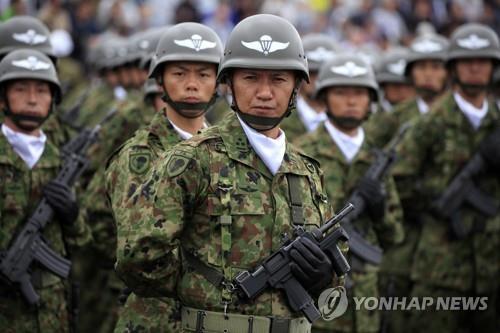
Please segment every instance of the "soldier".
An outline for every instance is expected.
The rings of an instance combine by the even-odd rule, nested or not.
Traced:
[[[402,241],[403,235],[401,223],[402,213],[394,182],[390,177],[384,181],[376,181],[365,176],[368,169],[375,160],[374,147],[369,137],[365,135],[362,125],[371,111],[371,104],[377,102],[378,88],[372,68],[359,56],[338,55],[332,60],[325,63],[320,70],[316,88],[318,97],[325,102],[328,116],[328,120],[314,132],[298,138],[297,143],[305,152],[318,159],[325,173],[325,188],[334,203],[334,209],[340,209],[343,202],[347,202],[352,192],[356,189],[367,202],[367,211],[357,220],[353,222],[356,228],[370,244],[384,248]],[[380,328],[380,312],[354,308],[354,304],[351,300],[345,314],[333,322],[320,321],[313,326],[313,332],[378,332]],[[351,255],[351,273],[352,285],[346,293],[351,297],[378,297],[377,275],[378,267]]]
[[[453,178],[477,151],[484,158],[487,168],[473,179],[473,185],[497,201],[500,197],[500,185],[498,176],[499,112],[487,99],[487,91],[495,67],[500,58],[500,48],[498,38],[493,30],[481,24],[465,24],[452,33],[447,63],[453,83],[452,91],[444,95],[427,115],[416,120],[398,150],[400,161],[394,168],[394,174],[403,204],[405,217],[414,216],[413,220],[421,224],[421,233],[414,250],[411,277],[414,282],[411,297],[432,297],[436,303],[438,298],[463,297],[487,297],[487,308],[482,311],[413,311],[405,329],[414,332],[496,332],[497,301],[500,259],[499,244],[500,216],[488,217],[472,206],[462,205],[451,218],[442,217],[442,212],[434,210],[435,201],[447,187]],[[462,226],[463,233],[455,232],[451,224]],[[460,309],[464,309],[465,305],[459,304]],[[496,132],[496,137],[489,135]]]
[[[294,107],[296,95],[302,80],[308,80],[308,68],[300,37],[294,27],[287,21],[277,16],[263,14],[249,17],[241,21],[230,34],[218,72],[218,81],[227,83],[232,91],[234,112],[218,125],[174,146],[156,164],[151,176],[128,201],[128,212],[133,222],[119,236],[122,240],[118,246],[116,270],[131,288],[177,298],[182,304],[182,331],[204,330],[214,332],[309,332],[310,325],[307,319],[292,311],[282,292],[267,289],[253,301],[239,301],[229,283],[240,270],[253,268],[282,244],[282,238],[293,233],[293,225],[317,226],[332,214],[323,190],[318,162],[300,153],[286,141],[285,134],[279,127],[280,122]],[[294,276],[313,294],[318,294],[324,287],[332,285],[333,275],[331,259],[313,243],[303,239],[292,251]],[[180,266],[175,249],[178,244],[181,253]],[[296,214],[290,214],[293,207],[298,208]]]
[[[367,130],[377,146],[382,146],[388,143],[395,134],[400,126],[411,119],[428,112],[433,103],[442,95],[447,88],[448,76],[445,64],[446,60],[449,43],[447,39],[438,35],[426,34],[415,39],[410,46],[410,54],[404,71],[407,78],[412,82],[416,92],[416,97],[397,105],[391,113],[377,113],[370,120],[367,125]]]
[[[55,65],[57,64],[57,57],[54,55],[50,41],[50,31],[43,22],[36,18],[28,16],[15,16],[3,23],[0,27],[0,59],[13,50],[24,48],[34,49],[46,54]],[[44,130],[48,137],[55,145],[60,146],[67,142],[73,133],[70,128],[62,124],[55,109],[52,115],[43,125]]]
[[[394,106],[413,97],[415,92],[412,83],[404,74],[407,60],[409,53],[407,49],[403,48],[396,48],[398,49],[389,50],[384,54],[376,67],[376,79],[382,91],[380,103],[380,111],[385,112],[390,112],[393,110]]]
[[[179,142],[188,138],[206,126],[204,114],[215,98],[217,69],[223,50],[222,42],[213,30],[203,25],[189,22],[176,25],[168,29],[161,37],[150,71],[155,86],[159,83],[166,105],[164,109],[156,109],[157,113],[151,122],[146,128],[139,130],[113,154],[109,161],[106,173],[107,192],[115,216],[120,215],[120,211],[128,199],[127,194],[132,194],[136,188],[146,180],[150,168],[159,155]],[[181,330],[175,302],[172,298],[143,298],[133,294],[127,299],[114,332],[123,332],[127,330],[166,331],[173,332]],[[122,229],[128,229],[130,222],[117,217],[116,224],[119,236]]]
[[[45,198],[55,211],[54,220],[43,229],[43,236],[54,251],[64,256],[68,255],[70,247],[84,244],[91,238],[83,221],[79,207],[72,190],[66,185],[54,180],[61,166],[61,157],[59,149],[49,141],[41,127],[44,121],[50,116],[61,97],[61,91],[55,68],[51,60],[38,50],[18,49],[6,55],[0,63],[0,105],[4,114],[4,121],[1,126],[0,145],[0,184],[0,249],[6,250],[12,239],[22,227],[41,199]],[[66,283],[56,276],[35,265],[32,269],[32,281],[36,291],[40,296],[39,306],[29,306],[15,286],[1,282],[0,287],[0,331],[7,332],[69,332],[69,315],[66,297],[68,290]]]
[[[294,112],[282,122],[281,127],[292,141],[303,134],[314,131],[326,118],[325,107],[324,102],[315,98],[315,84],[321,64],[330,59],[337,53],[337,48],[333,40],[330,36],[321,34],[311,34],[306,36],[302,39],[308,62],[310,82],[302,85],[297,98],[297,112]]]

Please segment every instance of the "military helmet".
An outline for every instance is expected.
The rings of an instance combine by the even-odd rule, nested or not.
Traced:
[[[448,63],[452,62],[453,60],[467,58],[490,58],[496,61],[500,60],[500,46],[498,37],[494,31],[489,27],[485,25],[476,23],[469,23],[461,26],[456,29],[451,36],[450,41],[450,46],[448,56]]]
[[[30,49],[18,49],[7,54],[0,63],[0,86],[3,87],[6,82],[20,79],[32,79],[46,81],[51,85],[54,96],[54,101],[59,104],[62,92],[60,84],[54,64],[48,56],[38,50]]]
[[[415,62],[425,60],[438,60],[446,63],[447,58],[449,45],[449,41],[443,36],[435,34],[424,34],[424,35],[417,37],[411,44],[409,48],[410,50],[410,54],[406,65],[405,74],[408,75],[410,74],[411,67]]]
[[[154,95],[163,93],[163,89],[160,87],[155,79],[148,79],[144,84],[143,89],[144,97],[144,101],[147,103],[151,103],[151,100]]]
[[[230,69],[239,68],[274,69],[277,70],[293,70],[299,72],[301,77],[309,82],[309,75],[308,66],[301,38],[293,25],[283,18],[269,14],[258,14],[246,18],[237,24],[231,32],[227,41],[223,57],[219,66],[218,81],[222,82],[226,80],[226,75]]]
[[[35,49],[49,56],[53,62],[56,60],[50,41],[50,32],[47,26],[43,22],[36,18],[29,16],[15,16],[2,23],[0,27],[0,58],[12,51],[21,48],[26,48]]]
[[[142,53],[139,66],[140,68],[148,70],[151,62],[156,51],[157,46],[162,35],[166,31],[167,27],[162,27],[160,28],[153,28],[146,31],[144,35],[142,40],[139,40],[139,47]]]
[[[305,53],[308,61],[309,71],[319,71],[322,64],[326,61],[330,60],[339,51],[335,43],[331,37],[324,34],[315,33],[304,36],[302,40]]]
[[[410,80],[405,75],[405,69],[407,65],[407,60],[409,59],[410,53],[407,48],[396,48],[386,52],[381,58],[376,67],[375,74],[376,72],[376,79],[379,84],[391,83],[400,84],[411,84]]]
[[[370,65],[358,55],[350,55],[345,54],[337,56],[331,60],[324,63],[320,70],[318,78],[316,82],[316,96],[320,97],[324,92],[326,88],[340,86],[348,86],[365,87],[369,89],[372,93],[374,100],[378,100],[378,85],[371,65]]]
[[[166,62],[177,61],[186,61],[203,62],[219,64],[222,53],[223,46],[221,41],[217,34],[210,28],[202,24],[191,22],[185,22],[173,26],[164,31],[158,43],[155,55],[152,60],[150,67],[149,78],[156,78],[161,74],[160,70]]]

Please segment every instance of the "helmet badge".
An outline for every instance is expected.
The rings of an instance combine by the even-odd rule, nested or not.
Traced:
[[[364,75],[368,73],[368,71],[365,67],[357,66],[354,62],[350,61],[347,61],[344,65],[340,66],[333,66],[330,68],[333,73],[349,77],[354,77]]]
[[[387,65],[387,67],[388,71],[396,75],[403,75],[405,70],[406,62],[404,59],[400,59],[400,60],[394,63],[391,63]]]
[[[273,41],[272,37],[268,35],[262,35],[258,41],[254,41],[250,42],[241,41],[242,45],[249,49],[251,49],[263,53],[265,56],[276,51],[285,49],[289,46],[289,42],[284,43],[275,41]]]
[[[322,46],[317,47],[317,48],[306,53],[307,58],[310,60],[318,62],[323,62],[330,59],[334,56],[334,52],[323,47],[324,46]]]
[[[428,54],[429,53],[438,52],[443,50],[443,47],[438,43],[431,40],[423,40],[421,41],[416,43],[411,46],[412,49],[416,52]]]
[[[49,63],[44,62],[40,60],[36,57],[34,56],[29,56],[28,58],[20,60],[14,61],[12,61],[12,65],[18,67],[27,69],[33,71],[42,70],[46,70],[50,68],[51,67]]]
[[[47,36],[41,35],[36,33],[36,31],[32,29],[28,29],[25,33],[13,33],[12,38],[20,42],[30,45],[35,45],[43,43],[47,40]]]
[[[202,36],[201,36],[197,34],[193,34],[190,39],[178,40],[174,40],[174,43],[177,45],[188,48],[193,49],[198,52],[201,50],[213,48],[217,47],[216,46],[216,42],[206,41],[208,40],[203,40]]]
[[[487,47],[490,45],[490,41],[487,39],[481,38],[476,35],[477,34],[472,34],[467,37],[468,38],[459,39],[458,38],[457,43],[460,47],[472,50],[475,50]]]

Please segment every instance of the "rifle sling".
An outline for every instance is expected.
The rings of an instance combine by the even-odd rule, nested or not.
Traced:
[[[295,226],[304,226],[304,219],[302,201],[302,194],[300,186],[300,179],[298,175],[292,174],[287,174],[288,188],[289,190],[290,204],[292,223]]]

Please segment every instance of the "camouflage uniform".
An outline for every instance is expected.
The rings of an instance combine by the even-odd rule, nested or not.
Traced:
[[[307,130],[301,119],[299,118],[297,110],[293,110],[291,114],[286,118],[283,121],[280,126],[287,136],[292,141],[301,136],[307,133]]]
[[[224,311],[222,293],[197,272],[179,268],[174,251],[178,238],[183,249],[196,255],[203,263],[220,269],[227,267],[232,278],[240,269],[251,269],[280,245],[282,236],[293,232],[290,213],[288,186],[286,174],[299,175],[301,192],[305,194],[303,204],[306,226],[319,225],[332,214],[322,189],[321,175],[316,161],[297,152],[291,145],[287,145],[284,161],[276,176],[272,175],[250,145],[235,115],[232,114],[219,125],[208,129],[189,140],[174,146],[158,164],[147,182],[128,201],[130,220],[135,222],[119,236],[120,241],[117,253],[117,269],[128,285],[142,289],[152,289],[159,293],[178,297],[185,306],[220,312]],[[234,302],[228,305],[228,313],[250,313],[260,316],[296,317],[290,312],[283,294],[267,290],[254,302],[246,304]],[[230,191],[230,213],[233,219],[231,240],[221,241],[221,229],[216,222],[219,217],[229,213],[221,203],[222,197],[219,187],[229,182],[233,187]],[[228,258],[223,258],[220,251],[228,247]],[[154,214],[150,209],[154,200]]]
[[[431,213],[431,204],[444,190],[463,165],[469,160],[483,138],[498,126],[500,117],[498,110],[490,105],[488,112],[477,131],[473,129],[466,117],[459,109],[451,93],[443,97],[430,114],[417,120],[398,149],[401,159],[394,169],[394,176],[399,185],[401,200],[408,203],[405,207],[410,207],[421,214],[417,217],[422,226],[421,234],[413,251],[413,263],[411,269],[411,277],[415,282],[411,296],[489,296],[487,311],[463,312],[459,314],[455,311],[419,311],[411,314],[410,329],[414,331],[440,332],[445,331],[467,332],[471,330],[495,331],[495,302],[498,291],[500,260],[500,217],[486,218],[470,207],[461,207],[460,218],[467,227],[476,226],[471,234],[464,239],[455,239],[450,230],[450,222]],[[496,199],[500,198],[500,184],[496,176],[486,173],[476,178],[476,186]]]
[[[114,215],[120,214],[120,208],[125,205],[129,195],[133,194],[136,188],[147,179],[147,175],[154,162],[161,153],[182,140],[163,112],[158,112],[147,128],[140,130],[112,155],[106,171],[106,182]],[[163,331],[174,332],[180,330],[180,324],[175,317],[175,301],[170,298],[143,298],[132,293],[128,298],[121,312],[114,332],[138,331],[150,332],[157,331]],[[122,225],[123,219],[117,218],[118,236],[122,228],[127,229],[129,224]]]
[[[0,204],[0,246],[2,250],[7,249],[12,238],[26,221],[42,197],[41,191],[44,184],[56,176],[61,166],[59,151],[53,144],[47,141],[42,156],[33,169],[29,170],[25,163],[14,151],[4,136],[0,135]],[[36,291],[41,296],[41,305],[37,308],[28,306],[22,296],[14,288],[3,283],[0,287],[0,330],[7,333],[38,332],[69,332],[69,321],[68,304],[66,300],[69,290],[67,282],[48,272],[34,267],[32,276]],[[55,252],[67,256],[71,247],[81,245],[90,240],[90,235],[81,215],[73,225],[66,225],[54,220],[44,230],[43,235]]]
[[[366,138],[354,160],[349,165],[324,126],[320,126],[316,131],[298,139],[299,147],[311,156],[317,158],[325,172],[325,188],[334,205],[335,210],[340,209],[342,204],[346,202],[356,187],[358,181],[366,172],[375,159],[372,151],[375,147]],[[357,228],[371,244],[385,248],[403,240],[403,232],[401,224],[402,213],[398,196],[393,179],[389,178],[385,183],[388,195],[384,220],[380,222],[374,222],[366,215],[354,222]],[[380,327],[380,314],[377,310],[369,311],[365,309],[354,310],[354,303],[351,299],[346,313],[341,317],[330,322],[320,321],[314,324],[313,332],[378,332]],[[352,297],[375,297],[379,295],[377,283],[378,267],[368,264],[364,264],[360,273],[354,266],[351,274],[354,286],[348,290],[348,295]]]

